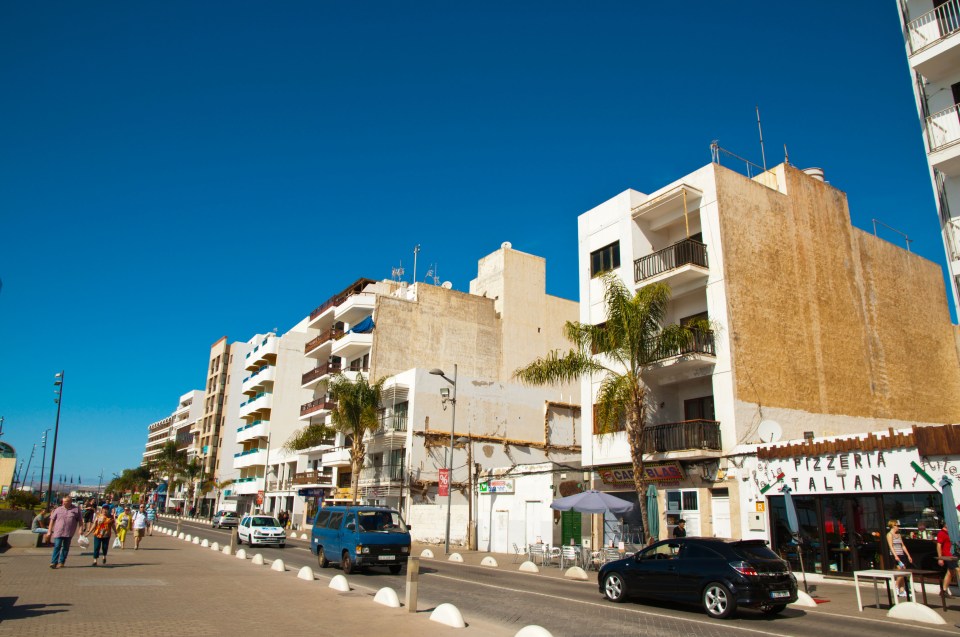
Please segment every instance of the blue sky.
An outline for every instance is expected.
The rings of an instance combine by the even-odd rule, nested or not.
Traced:
[[[576,299],[576,216],[628,187],[649,192],[709,162],[711,140],[760,164],[754,106],[761,106],[768,165],[782,162],[784,144],[794,166],[823,166],[829,181],[848,194],[854,225],[871,230],[874,217],[911,235],[914,251],[942,265],[944,259],[895,2],[718,3],[550,2],[163,2],[9,2],[0,4],[0,292],[0,414],[6,418],[3,438],[24,456],[54,422],[53,374],[67,370],[56,471],[90,480],[139,463],[148,424],[170,414],[182,392],[202,387],[209,346],[223,335],[239,341],[276,327],[284,332],[321,302],[360,276],[385,279],[400,262],[412,276],[412,247],[420,243],[419,278],[435,263],[441,278],[466,291],[479,258],[506,242],[547,259],[549,293]]]

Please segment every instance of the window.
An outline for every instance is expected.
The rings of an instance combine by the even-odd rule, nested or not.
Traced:
[[[715,420],[714,400],[713,396],[706,396],[692,399],[684,400],[684,420]]]
[[[655,545],[643,551],[639,559],[644,560],[659,560],[674,559],[679,551],[681,545],[677,542],[671,541]]]
[[[713,550],[697,543],[686,543],[681,554],[681,558],[686,559],[717,559],[722,557]]]
[[[604,272],[615,269],[620,267],[620,257],[619,242],[617,241],[591,253],[591,277],[594,277]]]
[[[325,527],[328,520],[331,514],[329,510],[322,510],[317,513],[316,518],[314,522],[314,526],[320,528]]]
[[[332,512],[329,519],[327,521],[325,528],[335,529],[339,529],[344,516],[344,512]]]

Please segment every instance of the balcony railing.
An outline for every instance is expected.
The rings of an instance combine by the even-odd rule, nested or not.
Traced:
[[[359,481],[366,482],[378,482],[401,481],[403,473],[403,464],[388,464],[386,465],[376,465],[363,467],[360,472]]]
[[[909,22],[907,28],[911,51],[915,53],[942,40],[960,29],[960,0],[949,0],[949,1]]]
[[[362,278],[356,281],[343,291],[335,295],[313,310],[310,314],[311,321],[328,309],[336,306],[340,304],[349,297],[362,291],[368,284],[375,283],[375,281],[370,279]]]
[[[324,397],[305,404],[301,406],[300,411],[301,416],[305,415],[314,411],[318,411],[324,409],[331,411],[336,408],[336,403],[330,401]]]
[[[960,105],[954,105],[930,116],[926,120],[926,127],[930,152],[935,151],[960,141]]]
[[[332,479],[330,476],[318,471],[308,471],[306,472],[296,473],[293,477],[292,484],[297,485],[320,484],[330,484]]]
[[[239,452],[234,454],[234,458],[242,457],[248,455],[257,453],[261,451],[265,451],[265,448],[252,448],[245,451]]]
[[[273,392],[260,392],[246,401],[241,403],[240,407],[243,407],[248,404],[252,403],[257,400],[265,396],[271,395]]]
[[[657,342],[651,346],[647,359],[652,362],[685,355],[694,354],[704,354],[712,356],[716,356],[716,350],[714,336],[713,332],[693,332],[690,336],[686,343],[679,345],[667,345],[661,342]]]
[[[341,371],[341,362],[326,363],[318,366],[304,374],[302,376],[301,384],[305,384],[320,377],[330,374],[334,374]]]
[[[645,453],[659,453],[689,450],[711,450],[718,451],[722,450],[721,443],[720,425],[718,421],[698,419],[679,422],[648,426],[645,430]]]
[[[705,268],[708,267],[706,245],[693,239],[685,239],[669,247],[635,260],[634,264],[635,282],[639,282],[688,264],[697,265]]]
[[[407,431],[407,412],[396,412],[398,413],[382,415],[379,420],[379,427],[374,434],[380,434],[394,432],[403,432]]]
[[[319,346],[328,341],[337,339],[343,336],[344,332],[341,328],[333,327],[306,343],[304,350],[305,353],[308,353]]]

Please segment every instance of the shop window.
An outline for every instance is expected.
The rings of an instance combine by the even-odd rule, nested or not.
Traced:
[[[595,251],[591,253],[591,277],[594,277],[604,272],[619,268],[620,266],[620,255],[619,242],[617,241]]]
[[[673,533],[680,519],[686,520],[685,529],[688,536],[700,536],[700,520],[698,494],[697,489],[685,489],[683,490],[666,490],[666,508],[665,512],[668,537],[673,537]]]

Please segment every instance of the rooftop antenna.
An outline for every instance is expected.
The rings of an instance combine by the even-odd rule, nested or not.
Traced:
[[[439,285],[440,279],[437,273],[438,269],[436,264],[433,264],[431,268],[426,273],[424,281],[426,282],[432,278],[434,285]]]
[[[399,283],[404,275],[404,269],[402,266],[402,260],[399,267],[392,268],[391,275],[393,279]]]
[[[764,144],[763,139],[761,121],[760,117],[759,108],[756,104],[756,111],[760,141],[761,152],[762,156],[763,166],[764,171],[768,170],[765,158]]]
[[[786,144],[784,144],[784,163],[788,165],[789,165],[789,157]]]
[[[420,246],[418,243],[413,250],[414,256],[413,282],[416,283],[417,259],[417,257],[420,251]]]

